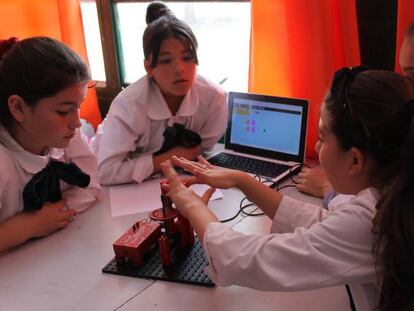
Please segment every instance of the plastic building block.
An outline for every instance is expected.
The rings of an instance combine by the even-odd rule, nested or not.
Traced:
[[[160,251],[160,258],[162,265],[166,267],[174,264],[171,257],[171,247],[178,248],[181,252],[192,248],[195,242],[195,238],[193,229],[189,221],[185,218],[174,208],[171,200],[162,185],[167,183],[166,179],[160,182],[162,195],[161,196],[162,208],[155,210],[150,213],[150,218],[155,222],[150,222],[143,220],[137,222],[113,244],[116,263],[119,265],[125,264],[129,260],[134,266],[139,267],[143,265],[145,256],[150,249],[158,247]]]
[[[115,255],[116,262],[119,264],[125,263],[126,259],[130,259],[134,265],[139,266],[143,265],[143,257],[148,250],[155,244],[157,244],[159,239],[161,235],[161,225],[157,223],[150,223],[146,221],[138,221],[125,233],[117,240],[113,244]]]
[[[169,241],[167,236],[163,235],[159,238],[159,242],[160,256],[161,262],[163,266],[170,266],[172,263],[171,255],[170,250]]]
[[[161,260],[162,256],[159,247],[151,248],[146,254],[143,266],[137,267],[130,262],[121,265],[117,264],[115,258],[102,268],[102,272],[117,275],[139,278],[151,279],[182,283],[194,285],[211,287],[215,286],[204,271],[205,267],[209,264],[205,255],[200,242],[195,236],[195,243],[191,249],[180,249],[175,247],[170,249],[171,260],[171,264],[166,266]]]

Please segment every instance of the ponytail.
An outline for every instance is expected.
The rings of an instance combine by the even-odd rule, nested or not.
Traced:
[[[147,8],[146,19],[146,24],[148,25],[152,23],[154,21],[162,17],[174,19],[176,19],[175,15],[172,12],[163,2],[159,1],[154,1],[149,4]]]
[[[414,81],[395,72],[372,70],[361,71],[357,68],[340,70],[334,77],[331,89],[325,101],[324,106],[327,127],[334,133],[341,148],[346,151],[353,147],[359,148],[370,161],[371,167],[367,173],[371,186],[379,191],[380,197],[376,206],[377,211],[374,217],[372,226],[373,240],[372,252],[381,292],[377,311],[414,310],[414,161]]]
[[[380,301],[378,310],[382,311],[395,310],[414,310],[414,266],[413,262],[414,256],[414,183],[414,100],[410,100],[406,105],[407,114],[411,116],[411,123],[400,153],[400,158],[394,160],[401,164],[390,184],[382,190],[381,200],[377,203],[377,211],[373,225],[373,232],[376,239],[373,247],[373,251],[381,289]]]
[[[160,1],[154,1],[149,4],[147,8],[146,19],[147,26],[143,35],[143,50],[145,59],[150,61],[150,67],[154,68],[157,66],[161,45],[165,39],[171,38],[175,38],[180,40],[187,45],[193,59],[194,63],[198,65],[197,49],[198,45],[196,37],[190,27],[184,22],[178,19],[164,3]]]

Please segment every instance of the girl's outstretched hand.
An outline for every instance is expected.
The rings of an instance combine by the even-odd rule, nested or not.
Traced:
[[[171,158],[171,162],[176,166],[180,167],[194,175],[194,176],[187,179],[188,185],[195,184],[206,184],[210,186],[216,188],[227,189],[232,187],[236,187],[245,174],[246,175],[249,176],[245,173],[237,170],[233,170],[214,166],[209,163],[204,157],[198,155],[198,162],[190,161],[183,158],[174,157]]]
[[[172,200],[175,204],[179,212],[186,218],[191,219],[194,214],[203,209],[207,209],[207,204],[215,190],[214,188],[210,188],[200,197],[194,193],[191,189],[189,189],[183,184],[182,180],[174,169],[170,160],[163,162],[160,166],[161,170],[169,182],[168,186],[168,195]]]

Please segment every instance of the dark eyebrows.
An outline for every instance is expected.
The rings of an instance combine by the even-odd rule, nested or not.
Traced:
[[[190,49],[186,49],[186,50],[181,51],[182,54],[191,53],[191,50]],[[170,55],[173,53],[167,52],[160,52],[159,55]]]
[[[74,106],[79,107],[80,105],[80,103],[73,102],[69,101],[66,101],[58,103],[59,106]],[[86,99],[84,97],[81,102],[82,102]]]

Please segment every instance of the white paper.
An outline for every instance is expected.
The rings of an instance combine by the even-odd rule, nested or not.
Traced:
[[[189,187],[192,189],[197,195],[202,196],[206,190],[207,190],[211,187],[210,186],[203,184],[196,184]],[[217,188],[210,199],[210,201],[211,201],[223,198],[223,192],[218,189]]]
[[[111,216],[113,217],[126,215],[152,211],[161,208],[161,201],[160,197],[161,193],[160,186],[160,179],[157,178],[148,180],[140,184],[129,184],[109,187],[109,191],[111,212]],[[190,188],[198,195],[200,196],[210,187],[206,185],[193,185]],[[217,189],[213,194],[211,200],[219,199],[223,197],[223,193]]]

